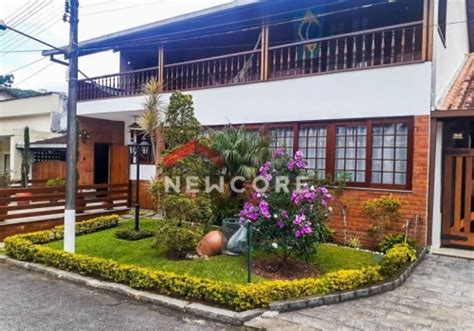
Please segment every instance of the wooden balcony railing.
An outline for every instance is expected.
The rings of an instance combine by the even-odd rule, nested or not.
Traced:
[[[149,68],[101,76],[88,79],[79,80],[77,89],[78,93],[78,100],[87,100],[127,96],[141,95],[144,84],[151,79],[156,79],[158,76],[158,67]]]
[[[421,22],[393,26],[382,29],[368,30],[361,32],[341,35],[273,47],[269,47],[269,62],[270,68],[269,72],[270,78],[277,78],[321,73],[335,71],[341,71],[417,61],[421,59],[422,37],[422,27]]]
[[[281,45],[270,47],[267,56],[269,80],[340,71],[344,71],[414,62],[422,60],[422,21],[391,26],[380,29],[376,29]],[[261,80],[261,49],[166,65],[165,64],[161,78],[164,91],[188,90],[193,89],[233,85]],[[144,84],[147,80],[158,77],[160,71],[158,67],[139,70],[81,80],[78,83],[78,100],[88,100],[124,96],[140,95]]]
[[[209,58],[168,65],[164,65],[164,91],[170,91],[181,90],[219,86],[232,85],[247,82],[257,81],[260,76],[260,62],[261,50],[256,50]]]

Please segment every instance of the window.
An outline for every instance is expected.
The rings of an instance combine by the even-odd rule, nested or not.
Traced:
[[[4,167],[3,172],[5,173],[9,173],[10,171],[10,156],[9,154],[5,154],[4,157]]]
[[[288,155],[293,155],[294,133],[294,127],[289,127],[287,128],[270,128],[268,131],[270,139],[270,147],[272,151],[278,148],[285,148]]]
[[[344,175],[348,175],[351,182],[364,183],[366,180],[366,163],[367,131],[367,125],[338,125],[336,128],[335,173],[336,178],[340,178]]]
[[[299,129],[299,138],[298,145],[299,149],[303,154],[307,160],[308,164],[308,170],[313,172],[320,180],[326,177],[326,159],[327,137],[327,127],[303,127]]]
[[[441,37],[443,43],[446,48],[446,40],[447,14],[447,0],[439,0],[438,13],[438,31]]]
[[[408,148],[408,125],[405,123],[388,123],[386,124],[374,124],[372,128],[372,168],[371,183],[377,184],[400,185],[407,185],[407,170]]]

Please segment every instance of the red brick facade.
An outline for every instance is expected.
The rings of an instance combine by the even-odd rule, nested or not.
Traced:
[[[94,184],[94,147],[95,143],[102,143],[114,145],[124,145],[124,123],[122,122],[83,117],[79,117],[80,126],[79,130],[87,130],[91,137],[85,141],[79,141],[79,149],[80,153],[78,161],[79,183],[81,185],[89,185]]]
[[[359,238],[364,246],[371,246],[372,242],[367,233],[369,225],[367,218],[362,212],[362,206],[365,201],[385,195],[392,195],[400,199],[402,206],[403,219],[395,224],[391,224],[388,228],[389,232],[395,233],[404,232],[403,227],[406,221],[410,220],[409,229],[409,233],[412,237],[416,235],[417,242],[422,245],[426,244],[427,215],[428,203],[429,141],[429,125],[430,121],[429,116],[416,116],[414,126],[414,143],[413,176],[412,191],[396,191],[373,189],[346,188],[339,198],[340,201],[348,206],[347,213],[347,238],[355,237]],[[343,222],[338,208],[334,208],[334,215],[330,223],[330,227],[336,230],[336,240],[341,243],[343,242]],[[415,220],[418,215],[418,224],[416,227]]]

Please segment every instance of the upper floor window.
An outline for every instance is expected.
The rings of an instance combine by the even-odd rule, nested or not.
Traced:
[[[447,22],[447,0],[439,0],[438,13],[438,31],[445,46],[446,46],[446,40],[447,34],[446,36]]]

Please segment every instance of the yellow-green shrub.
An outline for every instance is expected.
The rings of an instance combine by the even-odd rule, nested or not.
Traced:
[[[389,249],[384,257],[381,262],[381,273],[385,276],[389,276],[393,274],[404,264],[410,261],[411,262],[415,261],[417,257],[416,254],[416,250],[407,243],[401,243],[395,245],[390,249]]]
[[[240,311],[260,307],[267,307],[271,302],[276,301],[318,295],[322,295],[334,292],[351,290],[376,283],[383,279],[381,270],[383,266],[374,266],[356,270],[342,270],[326,274],[319,278],[311,278],[289,281],[275,280],[249,284],[238,284],[207,279],[186,275],[182,275],[129,265],[125,265],[111,260],[77,254],[72,254],[36,244],[32,241],[43,242],[54,240],[54,231],[44,231],[37,233],[10,237],[5,240],[5,248],[8,255],[16,259],[38,263],[73,272],[127,285],[133,288],[152,291],[165,295],[201,301],[211,302]],[[403,245],[397,245],[389,251],[384,261],[396,261],[398,266],[414,258],[411,251]]]

